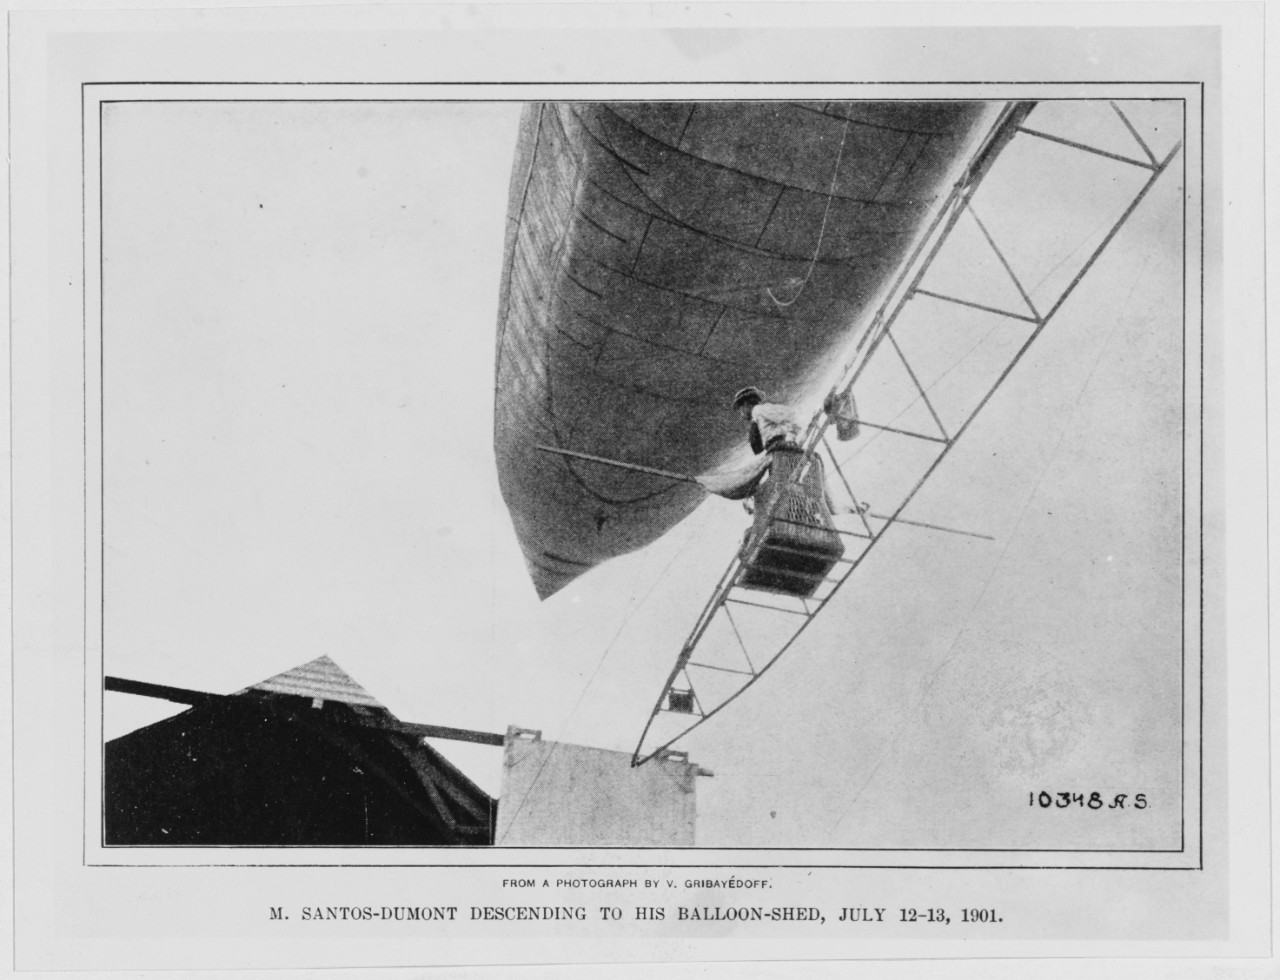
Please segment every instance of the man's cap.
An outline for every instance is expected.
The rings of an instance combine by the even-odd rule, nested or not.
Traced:
[[[753,386],[749,386],[739,390],[734,396],[730,406],[736,409],[744,403],[750,400],[761,402],[765,401],[766,397],[761,390]]]

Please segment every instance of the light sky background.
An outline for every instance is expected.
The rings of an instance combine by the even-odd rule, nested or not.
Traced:
[[[543,604],[536,598],[498,491],[492,447],[494,337],[508,184],[520,106],[514,103],[154,103],[104,105],[104,289],[105,663],[108,674],[227,693],[326,653],[403,720],[501,732],[516,724],[561,740],[631,752],[685,635],[740,540],[747,519],[739,504],[713,499],[655,545],[595,569]],[[1180,168],[1175,164],[905,515],[994,535],[993,542],[894,528],[797,646],[755,687],[679,747],[717,775],[699,782],[699,844],[710,846],[971,847],[1177,847],[1179,822],[1182,375]],[[1123,165],[1095,166],[1066,151],[1036,160],[1002,160],[1017,189],[991,225],[1027,233],[1063,216],[1068,240],[1099,228]],[[1029,791],[1147,792],[1153,807],[1124,815],[1028,808]],[[438,745],[491,794],[500,788],[501,750],[443,742]],[[173,711],[173,706],[117,694],[107,698],[108,739]],[[1178,139],[1176,111],[1126,104],[1159,156]],[[1102,103],[1064,119],[1118,148],[1128,135]],[[1098,191],[1065,216],[1045,210],[1046,194],[1072,181]],[[1022,255],[1034,282],[1057,261],[1049,252]],[[934,305],[935,315],[970,330],[967,314]]]

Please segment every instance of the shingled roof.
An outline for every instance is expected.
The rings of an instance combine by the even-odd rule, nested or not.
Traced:
[[[306,697],[386,710],[384,706],[355,681],[326,654],[266,679],[237,693],[255,690]]]
[[[491,845],[496,803],[424,739],[432,736],[502,744],[501,736],[402,722],[328,657],[324,655],[227,696],[107,677],[105,689],[168,699],[191,705],[191,709],[106,743],[104,765],[104,842],[109,845],[360,846]]]

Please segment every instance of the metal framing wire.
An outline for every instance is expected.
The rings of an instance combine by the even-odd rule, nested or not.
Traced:
[[[866,514],[824,435],[833,420],[822,410],[811,420],[801,444],[806,460],[791,474],[791,482],[801,483],[820,448],[825,449],[869,537],[837,527],[839,533],[861,547],[853,557],[845,556],[821,582],[822,594],[798,599],[803,611],[733,596],[735,588],[761,601],[768,593],[741,585],[741,579],[764,545],[764,534],[754,533],[729,564],[685,642],[651,712],[631,760],[635,767],[658,755],[725,708],[760,678],[798,639],[893,524],[898,522],[947,532],[954,529],[903,519],[903,512],[1071,294],[1182,148],[1180,141],[1158,162],[1118,106],[1111,105],[1151,161],[1151,165],[1024,127],[1022,123],[1030,109],[1026,104],[1010,103],[1005,109],[899,274],[898,279],[859,342],[832,395],[852,390],[881,343],[888,338],[944,438],[940,438],[858,420],[870,428],[936,443],[938,452],[890,515]],[[998,246],[971,206],[971,199],[999,150],[1021,133],[1150,170],[1150,174],[1062,292],[1043,315],[1036,308]],[[908,302],[918,294],[1030,323],[1032,329],[991,385],[951,435],[947,431],[905,355],[889,331]],[[1034,316],[1027,317],[922,289],[919,284],[964,211],[968,210]],[[794,617],[777,650],[757,667],[748,654],[740,629],[728,610],[729,604],[749,606]],[[695,650],[722,608],[751,671],[736,671],[693,660]],[[681,714],[666,707],[668,696],[682,676],[696,708],[689,725],[647,752],[645,743],[655,721],[662,713]],[[737,690],[707,712],[688,672],[689,667],[736,673],[746,678]],[[779,494],[765,517],[767,525],[784,520],[773,515],[784,495]],[[883,522],[876,532],[867,517]],[[987,536],[955,531],[975,537]]]

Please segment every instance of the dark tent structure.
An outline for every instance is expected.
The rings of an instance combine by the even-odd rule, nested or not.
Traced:
[[[108,677],[106,689],[165,698],[192,705],[186,711],[106,743],[104,762],[104,845],[359,846],[492,845],[497,803],[423,740],[432,735],[502,745],[504,737],[401,722],[326,656],[233,694],[215,695]]]

